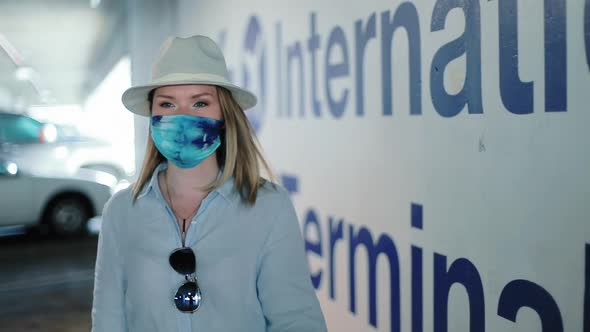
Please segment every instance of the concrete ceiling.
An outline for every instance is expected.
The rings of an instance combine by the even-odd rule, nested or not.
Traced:
[[[0,1],[0,98],[8,96],[15,108],[41,103],[58,104],[81,104],[88,94],[105,75],[105,54],[109,54],[109,47],[114,36],[127,34],[125,20],[126,1],[111,0],[93,1],[99,5],[95,8],[91,7],[91,0],[20,0],[18,1]],[[16,79],[20,73],[21,80]],[[22,67],[18,72],[17,67]]]

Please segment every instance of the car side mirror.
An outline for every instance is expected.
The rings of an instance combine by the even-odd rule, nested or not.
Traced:
[[[3,161],[1,162],[0,163],[0,177],[13,177],[17,176],[19,172],[17,164],[13,162],[7,162]]]

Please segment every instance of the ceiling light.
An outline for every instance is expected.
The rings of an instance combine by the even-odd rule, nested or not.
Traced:
[[[34,75],[34,71],[31,67],[21,66],[15,70],[15,78],[20,81],[28,81],[32,79]]]

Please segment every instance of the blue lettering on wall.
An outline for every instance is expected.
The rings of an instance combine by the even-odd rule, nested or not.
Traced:
[[[544,0],[544,21],[545,43],[545,106],[546,112],[563,112],[567,111],[567,61],[566,32],[566,15],[565,0]]]
[[[308,254],[312,253],[320,257],[322,256],[322,243],[321,228],[318,220],[317,215],[314,210],[310,209],[306,214],[304,226],[303,231],[305,242],[305,249]],[[315,288],[319,288],[322,276],[322,271],[321,269],[315,273],[312,273],[311,276],[312,283]],[[317,236],[318,241],[311,241],[308,234],[312,228]]]
[[[499,42],[500,56],[500,88],[502,100],[507,110],[515,114],[529,114],[533,112],[533,82],[521,82],[518,73],[518,20],[517,1],[507,0],[499,0],[498,15],[503,19],[499,26],[500,36]],[[566,27],[565,0],[544,0],[544,7],[545,57],[545,108],[547,112],[567,112],[567,80]]]
[[[520,308],[524,307],[528,307],[534,310],[539,316],[541,320],[542,332],[563,332],[563,324],[560,312],[556,302],[550,294],[543,288],[536,284],[526,280],[513,280],[505,286],[500,295],[498,306],[498,316],[505,318],[516,323],[516,316]]]
[[[286,81],[287,87],[287,114],[289,117],[293,114],[292,109],[294,100],[293,95],[294,94],[293,89],[294,82],[293,75],[293,65],[297,64],[298,66],[294,68],[297,69],[299,82],[299,98],[298,98],[300,110],[300,116],[304,117],[305,109],[304,86],[305,82],[303,56],[300,42],[297,41],[287,48],[287,77]]]
[[[298,178],[295,176],[287,174],[282,174],[280,178],[283,186],[290,194],[298,192],[299,190]]]
[[[293,40],[289,45],[282,45],[282,25],[280,21],[275,23],[276,41],[276,79],[277,115],[292,118],[295,113],[293,109],[297,103],[299,117],[304,117],[307,109],[317,117],[322,117],[322,96],[329,107],[329,114],[338,119],[345,115],[350,90],[346,88],[336,97],[333,92],[331,84],[333,80],[351,77],[354,82],[355,116],[362,117],[365,113],[365,67],[367,63],[374,63],[375,59],[367,57],[367,47],[380,31],[379,55],[381,68],[382,116],[393,116],[394,87],[392,81],[393,74],[394,38],[400,27],[404,29],[408,39],[409,85],[409,115],[422,115],[422,37],[419,14],[415,5],[409,1],[403,1],[393,10],[382,11],[379,23],[376,13],[371,13],[365,21],[358,19],[354,21],[354,59],[349,59],[347,36],[341,26],[332,27],[327,37],[323,64],[317,61],[323,44],[322,36],[318,30],[318,13],[311,12],[309,18],[309,37],[304,41]],[[465,20],[465,28],[461,35],[445,44],[435,51],[430,66],[430,97],[436,113],[444,117],[454,117],[466,108],[468,114],[483,114],[482,95],[481,47],[482,42],[480,4],[479,0],[435,0],[429,30],[436,32],[445,29],[448,13],[454,9],[461,9]],[[518,1],[498,0],[499,38],[499,90],[502,103],[509,112],[520,115],[534,113],[534,82],[523,82],[519,75],[518,25]],[[545,112],[567,112],[567,24],[565,0],[544,0],[544,67],[545,87]],[[266,107],[266,51],[260,21],[257,16],[252,16],[248,23],[244,45],[245,55],[258,57],[258,69],[252,70],[243,65],[243,83],[249,87],[252,76],[260,76],[258,96],[261,100],[260,111],[247,113],[256,129]],[[460,91],[455,94],[448,93],[443,83],[448,64],[462,56],[466,58],[465,79]],[[590,0],[586,0],[582,10],[584,18],[583,29],[585,56],[590,69]],[[325,96],[318,95],[318,74],[323,70],[324,74]],[[221,32],[219,45],[225,46],[225,31]],[[342,54],[339,60],[333,60],[331,56],[335,51]],[[305,92],[309,88],[310,104],[306,104]],[[354,61],[354,73],[350,69],[350,61]],[[305,62],[308,55],[309,67]],[[233,78],[232,68],[228,68]]]
[[[376,14],[372,13],[369,18],[364,29],[362,25],[363,21],[359,19],[355,23],[355,70],[356,76],[355,83],[356,105],[356,112],[358,116],[364,115],[364,72],[365,52],[368,41],[376,37]]]
[[[349,89],[344,89],[340,98],[336,100],[335,99],[332,94],[332,90],[330,85],[330,81],[335,78],[346,77],[349,73],[349,66],[348,47],[344,32],[341,27],[336,26],[332,30],[329,36],[326,53],[325,54],[325,90],[330,112],[336,118],[341,118],[346,108],[346,104],[348,99]],[[332,52],[336,45],[340,47],[342,61],[338,63],[332,63],[331,58]]]
[[[282,45],[282,27],[281,22],[277,22],[275,25],[276,39],[275,37],[276,47],[276,68],[277,82],[283,82],[283,68],[282,61],[283,57],[282,53],[283,49]],[[277,98],[277,115],[280,117],[285,115],[284,101],[283,94],[283,84],[278,84],[276,88]]]
[[[585,279],[584,304],[583,317],[584,315],[583,330],[585,332],[590,332],[590,244],[585,244]],[[590,0],[587,0],[588,3]]]
[[[376,268],[378,255],[382,254],[386,255],[389,263],[390,281],[389,287],[390,293],[390,308],[391,332],[401,332],[400,295],[400,271],[399,260],[397,250],[393,241],[388,235],[384,234],[380,235],[376,243],[374,243],[370,230],[362,226],[356,233],[353,225],[349,225],[349,231],[350,244],[349,251],[349,269],[350,291],[349,307],[351,312],[356,313],[356,281],[355,274],[356,270],[355,255],[358,246],[362,245],[366,248],[368,257],[368,275],[369,285],[368,290],[369,298],[368,302],[369,308],[369,324],[377,328],[377,275]]]
[[[412,272],[411,289],[411,310],[412,328],[412,332],[423,332],[423,278],[422,259],[423,261],[422,252],[422,248],[412,245],[411,248],[411,268]]]
[[[411,304],[412,332],[423,332],[423,283],[422,248],[412,245],[411,248],[411,268],[412,272],[411,277]],[[423,230],[423,209],[421,204],[411,203],[411,225],[413,229]]]
[[[330,279],[329,288],[329,296],[334,300],[336,299],[335,294],[335,259],[334,259],[336,243],[344,238],[343,229],[343,222],[341,218],[338,222],[334,222],[335,220],[334,218],[330,217],[328,222],[330,250],[329,251],[329,262],[328,260],[329,268]]]
[[[245,56],[254,56],[257,60],[256,76],[258,79],[258,86],[255,87],[251,86],[250,78],[252,75],[245,64],[242,65],[243,79],[243,86],[248,89],[252,90],[258,97],[258,104],[253,109],[248,111],[246,114],[254,130],[258,133],[262,125],[263,120],[266,112],[266,50],[263,42],[261,25],[257,16],[251,16],[246,29],[245,37],[243,46]]]
[[[311,95],[312,108],[313,112],[316,116],[321,116],[321,105],[317,97],[317,69],[316,52],[320,46],[320,37],[316,30],[316,13],[310,13],[310,36],[308,40],[308,47],[310,55],[311,73],[310,83],[311,87],[310,91]]]
[[[479,0],[437,0],[432,16],[431,25],[431,31],[438,31],[444,29],[448,13],[455,8],[461,8],[465,17],[465,31],[461,36],[441,47],[434,55],[431,66],[430,88],[432,101],[436,111],[443,117],[455,117],[467,105],[468,113],[473,114],[483,113],[481,87],[481,72],[480,9]],[[446,66],[453,60],[463,55],[464,53],[466,57],[466,78],[462,89],[457,95],[451,95],[444,89],[444,74]]]
[[[515,114],[529,114],[533,112],[533,82],[522,83],[518,74],[518,20],[517,1],[507,0],[499,0],[498,13],[502,20],[499,26],[500,34],[499,44],[500,54],[500,89],[503,103],[507,110]],[[545,108],[547,112],[567,112],[567,76],[566,23],[565,0],[544,0],[545,64]]]
[[[322,223],[315,209],[310,208],[305,215],[303,234],[307,254],[319,258],[323,258],[322,234],[327,234],[329,244],[328,267],[311,272],[312,283],[318,291],[321,287],[321,280],[326,270],[329,275],[328,292],[331,299],[336,301],[335,287],[338,276],[335,267],[338,243],[348,246],[349,309],[352,314],[357,314],[356,295],[360,286],[368,290],[369,324],[379,328],[377,313],[377,258],[383,254],[387,259],[390,277],[389,284],[391,331],[401,331],[401,316],[400,275],[403,271],[399,263],[398,251],[392,237],[386,233],[381,233],[375,243],[371,230],[366,227],[357,228],[352,224],[348,224],[348,233],[343,231],[346,225],[343,219],[329,216],[326,225],[326,233],[322,232]],[[448,328],[448,309],[450,290],[454,284],[462,285],[465,289],[469,305],[468,312],[470,331],[485,332],[485,300],[482,280],[476,266],[467,258],[460,258],[454,261],[447,270],[447,256],[434,252],[433,257],[433,326],[435,332],[446,332]],[[520,308],[527,307],[535,311],[539,317],[544,331],[563,331],[563,324],[558,304],[548,291],[531,281],[517,279],[507,283],[499,295],[497,315],[516,323],[516,317]],[[423,249],[416,245],[411,245],[411,332],[423,332]],[[584,332],[590,332],[590,244],[585,244],[585,267],[583,305]],[[356,264],[356,252],[361,245],[367,251],[368,285],[357,285],[355,275],[357,271]],[[423,205],[411,202],[411,228],[422,232],[423,226]],[[290,175],[280,177],[286,179],[291,193],[300,191],[298,176]]]
[[[421,105],[421,42],[418,13],[415,6],[409,2],[404,2],[399,6],[394,15],[390,17],[390,11],[383,12],[381,16],[382,25],[381,30],[381,42],[382,46],[381,50],[382,84],[382,91],[383,115],[393,115],[392,97],[393,93],[392,84],[392,58],[393,54],[392,49],[394,32],[402,26],[406,31],[408,39],[409,58],[410,102],[410,114],[414,115],[418,115],[422,114]]]
[[[586,56],[589,71],[590,69],[590,0],[586,0],[585,2],[584,17],[584,33]]]
[[[502,101],[506,109],[510,112],[516,114],[526,114],[533,113],[533,82],[521,82],[519,75],[519,69],[518,65],[519,61],[518,38],[518,20],[517,9],[518,1],[508,0],[499,0],[498,5],[498,14],[502,19],[502,24],[499,24],[499,48],[500,70],[500,92]]]
[[[448,332],[448,302],[451,286],[456,283],[462,285],[466,290],[469,302],[469,332],[485,332],[485,311],[483,287],[480,276],[476,268],[469,260],[462,258],[455,260],[451,265],[447,272],[446,265],[446,256],[435,253],[434,256],[434,332]]]

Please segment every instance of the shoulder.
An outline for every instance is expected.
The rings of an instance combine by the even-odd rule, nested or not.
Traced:
[[[264,183],[258,190],[255,206],[282,208],[287,208],[291,209],[293,206],[289,194],[285,188],[278,184],[269,181],[265,181]]]
[[[272,224],[277,219],[283,219],[295,216],[294,207],[287,190],[280,185],[266,180],[257,190],[256,201],[252,204],[242,199],[236,190],[231,198],[235,202],[239,202],[235,206],[241,219],[246,219],[251,220],[259,224]]]
[[[127,188],[114,193],[106,203],[103,209],[101,217],[99,243],[104,243],[101,245],[106,245],[105,243],[118,247],[121,240],[124,235],[127,228],[125,224],[128,219],[127,217],[129,208],[132,204],[132,195],[131,188]]]
[[[285,231],[289,229],[293,230],[298,229],[298,219],[297,214],[289,193],[285,188],[278,184],[267,181],[259,190],[256,202],[253,209],[259,212],[257,214],[264,216],[270,231],[278,229]]]
[[[130,209],[133,204],[133,200],[132,187],[127,188],[119,191],[112,195],[105,205],[103,211],[103,217],[111,217],[116,216]]]
[[[133,203],[133,199],[132,186],[130,186],[115,193],[114,193],[106,204],[106,206],[108,206],[112,208],[119,208],[129,206]]]

